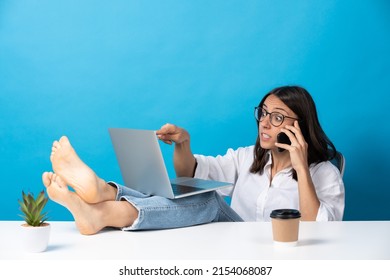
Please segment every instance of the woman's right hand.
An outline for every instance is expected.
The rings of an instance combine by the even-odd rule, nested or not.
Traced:
[[[184,129],[177,126],[176,125],[167,123],[167,124],[163,125],[160,129],[156,131],[156,135],[157,135],[159,139],[165,143],[170,144],[174,143],[179,144],[190,140],[190,137],[188,132]]]
[[[184,129],[172,124],[164,124],[160,129],[156,131],[156,134],[160,140],[168,144],[175,143],[174,154],[174,166],[176,173],[177,177],[193,177],[195,172],[196,164],[196,160],[194,156],[191,151],[190,144],[190,137],[188,132]]]

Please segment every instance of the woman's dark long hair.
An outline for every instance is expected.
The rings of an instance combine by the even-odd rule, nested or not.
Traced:
[[[299,120],[299,124],[303,135],[308,145],[308,163],[309,167],[313,163],[317,163],[333,159],[336,155],[336,149],[334,145],[326,135],[319,122],[315,104],[310,94],[304,88],[297,86],[282,86],[274,89],[264,96],[264,97],[259,104],[259,107],[263,107],[264,102],[268,96],[273,95],[277,97],[297,115]],[[250,170],[253,173],[263,173],[264,167],[268,160],[268,150],[261,148],[259,137],[257,138],[254,150],[254,161]],[[295,170],[293,172],[293,177],[296,181],[297,177]],[[257,127],[259,127],[259,123],[257,120]]]

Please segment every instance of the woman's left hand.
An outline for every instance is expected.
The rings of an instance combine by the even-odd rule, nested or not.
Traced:
[[[308,168],[308,152],[307,154],[308,145],[303,136],[301,129],[300,129],[298,121],[294,121],[294,126],[288,125],[281,129],[281,132],[284,132],[289,138],[291,142],[291,145],[284,144],[278,143],[274,144],[278,147],[283,148],[289,151],[292,167],[296,170],[297,174],[300,171]]]

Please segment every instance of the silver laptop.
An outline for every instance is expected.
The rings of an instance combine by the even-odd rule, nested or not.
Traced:
[[[146,194],[161,196],[173,199],[211,191],[232,186],[231,183],[184,177],[178,177],[170,180],[166,169],[159,142],[155,131],[151,130],[142,130],[119,128],[109,128],[109,132],[120,169],[124,183],[126,186]]]

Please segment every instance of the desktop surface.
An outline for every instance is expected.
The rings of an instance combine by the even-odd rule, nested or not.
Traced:
[[[343,259],[356,260],[390,260],[390,221],[328,222],[301,222],[300,226],[298,246],[289,248],[280,248],[273,245],[271,222],[261,222],[215,223],[177,229],[127,232],[112,228],[108,228],[94,235],[88,236],[81,235],[78,231],[74,222],[59,222],[51,221],[52,228],[48,249],[42,253],[25,253],[21,247],[19,228],[23,221],[0,221],[0,260],[24,260],[28,259],[47,260],[63,259],[108,260],[130,259],[145,260],[162,259],[171,260],[175,259],[188,260],[192,259],[207,260],[215,259],[222,260],[244,259],[249,260],[263,259],[284,260],[339,260]]]

